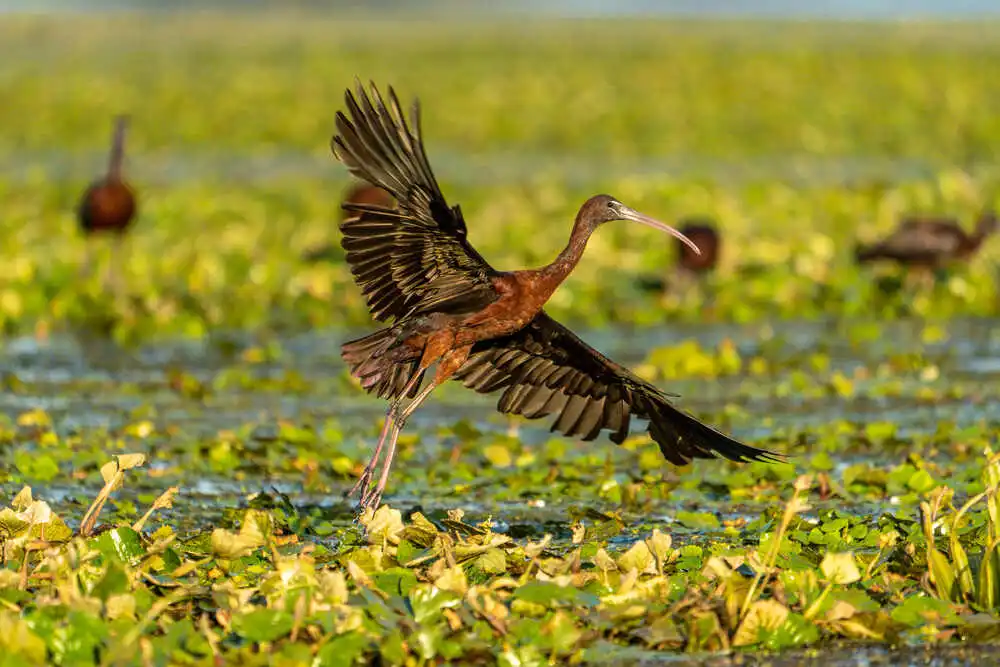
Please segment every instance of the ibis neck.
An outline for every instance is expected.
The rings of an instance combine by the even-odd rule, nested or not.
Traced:
[[[986,226],[982,224],[978,224],[968,236],[966,236],[961,245],[963,253],[968,253],[976,251],[991,234],[991,230]]]
[[[594,230],[592,226],[583,222],[578,218],[575,223],[567,245],[560,253],[552,263],[539,270],[540,286],[550,295],[565,279],[577,265],[585,249],[590,236]]]
[[[121,181],[121,170],[123,159],[126,128],[126,122],[122,117],[116,121],[113,137],[112,146],[109,161],[108,176],[109,180],[117,181]]]
[[[995,223],[989,219],[984,219],[978,224],[972,235],[972,239],[977,245],[981,243],[994,233],[994,227]]]

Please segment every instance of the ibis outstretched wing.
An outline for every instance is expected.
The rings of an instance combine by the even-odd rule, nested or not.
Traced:
[[[671,404],[668,395],[597,351],[543,311],[521,330],[505,337],[477,343],[473,348],[469,359],[454,377],[481,394],[503,390],[497,408],[502,412],[516,414],[532,419],[555,415],[552,430],[587,441],[596,438],[601,431],[610,431],[611,441],[621,444],[629,434],[631,417],[648,420],[648,432],[667,460],[680,466],[695,458],[721,457],[738,461],[779,461],[781,455],[746,445],[703,423]]]
[[[468,243],[466,225],[459,207],[448,205],[434,177],[423,146],[418,102],[414,102],[410,124],[405,118],[393,89],[389,88],[387,102],[372,83],[370,94],[358,83],[356,96],[349,89],[344,96],[350,118],[338,111],[336,121],[337,133],[330,144],[334,153],[355,176],[388,191],[396,201],[395,208],[357,204],[343,205],[354,214],[340,225],[347,261],[376,321],[434,312],[457,314],[478,311],[498,298],[490,279],[498,273]]]

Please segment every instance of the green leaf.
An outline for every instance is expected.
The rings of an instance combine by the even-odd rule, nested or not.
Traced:
[[[42,454],[18,448],[14,455],[14,465],[22,476],[29,480],[36,480],[44,482],[51,481],[59,474],[59,467],[57,462],[50,454]]]
[[[810,459],[810,466],[812,469],[824,471],[830,471],[834,469],[835,463],[829,453],[825,451],[821,451]]]
[[[110,561],[103,576],[91,592],[96,597],[105,602],[111,596],[129,592],[130,585],[130,581],[121,564],[117,561]]]
[[[780,627],[768,637],[764,644],[767,649],[775,651],[791,647],[807,645],[816,642],[820,636],[819,628],[799,614],[790,613]]]
[[[68,614],[65,620],[65,626],[55,633],[58,639],[54,641],[55,637],[49,640],[53,653],[59,657],[59,664],[68,665],[81,665],[92,664],[96,649],[105,641],[109,634],[109,626],[98,616],[77,611],[73,611]]]
[[[514,599],[525,601],[546,606],[553,606],[564,604],[590,607],[599,604],[599,597],[590,593],[576,588],[561,586],[553,582],[534,581],[526,584],[516,589],[513,595]]]
[[[955,625],[961,624],[961,620],[954,611],[950,603],[946,601],[920,595],[914,595],[907,598],[891,611],[891,618],[898,622],[911,627],[917,627],[931,624],[940,626]]]
[[[105,556],[130,565],[136,564],[143,556],[145,552],[139,535],[131,527],[121,526],[104,532],[93,541],[98,549]]]
[[[931,475],[925,470],[919,470],[910,477],[906,484],[912,490],[918,493],[926,492],[935,488],[937,484]]]
[[[391,568],[373,575],[373,579],[377,587],[381,590],[391,595],[406,597],[417,583],[417,578],[415,573],[411,570],[404,568]]]
[[[714,530],[719,529],[721,525],[717,516],[711,513],[705,512],[678,511],[676,517],[678,522],[690,528],[701,530]]]
[[[931,580],[934,585],[939,597],[943,600],[951,600],[953,597],[953,593],[955,581],[955,574],[951,565],[944,554],[935,548],[929,548],[927,556]]]
[[[251,642],[270,642],[286,635],[290,632],[294,624],[294,619],[291,614],[279,610],[269,609],[259,609],[233,616],[233,629],[240,635]]]
[[[503,550],[494,547],[489,549],[478,558],[476,559],[475,564],[481,571],[491,574],[500,574],[506,572],[507,566],[506,556]]]
[[[956,575],[956,580],[958,587],[958,594],[964,599],[971,599],[975,592],[975,587],[973,575],[967,553],[959,541],[958,535],[953,526],[953,529],[950,535],[950,548],[953,564],[953,570]]]
[[[436,620],[440,615],[443,609],[460,605],[460,597],[453,593],[425,584],[420,584],[410,592],[409,601],[413,611],[414,619],[418,624],[426,624]]]
[[[350,632],[329,640],[318,652],[316,664],[325,667],[350,667],[362,656],[369,642],[364,636],[356,632]]]
[[[985,609],[995,609],[1000,601],[1000,551],[997,542],[985,550],[980,564],[976,602]]]
[[[421,552],[409,541],[403,538],[397,546],[396,555],[397,562],[404,565],[416,557]]]
[[[404,529],[402,533],[402,538],[420,547],[425,548],[430,546],[434,541],[438,534],[438,528],[421,513],[415,512],[410,517],[410,523]]]

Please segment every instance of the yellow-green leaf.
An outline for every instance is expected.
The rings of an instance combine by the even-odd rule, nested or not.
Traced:
[[[401,512],[386,505],[381,505],[367,521],[361,519],[367,530],[367,539],[370,544],[382,544],[386,541],[396,544],[404,528]]]
[[[464,595],[468,590],[468,582],[464,572],[461,566],[457,565],[445,570],[443,574],[434,581],[434,585],[440,589],[454,592],[460,595]]]
[[[636,542],[632,547],[618,558],[618,565],[621,570],[627,571],[634,568],[641,574],[645,573],[652,574],[656,574],[656,560],[645,542]]]
[[[820,568],[826,578],[832,583],[844,585],[856,582],[862,577],[857,567],[853,554],[849,553],[828,553],[821,562]]]
[[[975,586],[971,568],[967,553],[960,543],[956,532],[952,532],[950,536],[950,544],[953,569],[956,575],[959,591],[962,596],[968,596],[971,598],[975,591]]]
[[[510,451],[507,447],[497,444],[487,446],[483,450],[483,454],[492,465],[498,468],[505,468],[511,466],[513,461]]]
[[[928,562],[930,570],[930,577],[938,593],[938,597],[943,600],[951,600],[955,577],[954,571],[944,554],[934,548],[928,549]]]
[[[263,545],[264,541],[257,535],[253,534],[236,533],[219,528],[212,531],[211,542],[213,553],[217,556],[228,560],[232,560],[249,554],[256,548]]]
[[[33,501],[31,489],[29,486],[24,486],[12,500],[11,503],[11,507],[20,512],[30,506]]]
[[[0,537],[7,539],[17,536],[26,530],[30,524],[19,516],[16,512],[9,508],[3,508],[0,512]]]
[[[789,614],[789,609],[774,600],[758,600],[751,605],[746,616],[737,630],[733,640],[733,646],[749,646],[760,642],[762,638],[762,632],[767,631],[772,632],[778,629],[785,621]]]
[[[492,574],[500,574],[505,572],[507,568],[506,555],[500,548],[491,547],[476,560],[476,566],[484,572]]]
[[[661,574],[665,563],[667,563],[673,552],[672,548],[672,540],[669,534],[661,533],[658,529],[654,529],[652,535],[645,542],[649,550],[655,559],[657,569]]]

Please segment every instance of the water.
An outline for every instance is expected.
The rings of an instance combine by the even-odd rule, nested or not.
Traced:
[[[240,360],[239,351],[250,339],[227,335],[224,341],[178,341],[125,350],[105,341],[63,335],[44,341],[13,339],[0,347],[0,376],[11,390],[0,393],[0,413],[13,419],[30,409],[44,408],[62,438],[75,434],[99,440],[102,434],[116,434],[148,413],[159,431],[160,446],[126,437],[136,451],[154,450],[162,466],[157,478],[143,483],[159,489],[171,478],[184,487],[182,494],[206,507],[201,520],[210,521],[219,507],[236,504],[248,493],[274,487],[293,496],[304,507],[323,507],[346,521],[351,508],[340,496],[350,482],[323,469],[320,486],[311,490],[273,451],[298,456],[295,443],[272,445],[273,436],[254,436],[259,428],[274,433],[278,424],[310,425],[319,431],[332,420],[344,439],[331,450],[321,443],[307,446],[360,462],[374,439],[385,404],[345,387],[343,365],[337,355],[339,343],[356,332],[322,331],[279,338],[280,358],[252,365]],[[718,423],[724,405],[739,406],[741,413],[724,426],[738,437],[789,446],[781,434],[810,433],[834,421],[862,424],[872,421],[893,421],[901,438],[921,438],[934,434],[943,420],[961,428],[985,422],[1000,422],[1000,340],[995,320],[955,320],[946,327],[946,339],[930,346],[921,343],[922,322],[898,322],[888,326],[876,342],[853,345],[842,327],[814,321],[783,325],[778,341],[770,327],[723,325],[584,331],[583,336],[612,357],[635,366],[649,350],[694,337],[708,350],[726,338],[738,341],[745,357],[764,354],[779,372],[763,378],[738,375],[712,379],[684,378],[662,383],[667,390],[682,395],[681,405]],[[419,438],[419,448],[411,451],[408,478],[390,489],[394,503],[442,508],[454,505],[455,496],[427,479],[447,474],[456,460],[469,468],[471,488],[462,505],[493,513],[508,524],[531,532],[539,524],[564,521],[567,506],[581,498],[548,498],[543,486],[527,482],[522,496],[495,498],[490,474],[479,489],[475,480],[481,446],[512,431],[524,446],[542,453],[549,438],[547,422],[512,421],[495,412],[496,396],[481,396],[454,384],[444,385],[407,425],[406,434]],[[825,393],[788,391],[787,382],[802,356],[820,349],[830,357],[830,367],[817,381],[838,370],[850,377],[857,368],[873,368],[891,352],[919,351],[940,370],[936,380],[922,380],[916,373],[899,375],[899,395],[844,398]],[[588,445],[565,439],[584,471],[606,457],[623,470],[635,469],[635,454],[615,447],[603,437]],[[654,509],[666,519],[688,502],[732,520],[755,513],[755,507],[683,494]],[[236,470],[204,470],[204,456],[224,433],[236,433],[237,446],[252,453]],[[840,471],[849,464],[887,465],[901,456],[875,449],[840,457]],[[175,387],[179,372],[205,385],[205,396],[186,395]],[[484,434],[483,440],[454,437],[450,426],[463,419]],[[927,400],[920,391],[962,388],[958,397]],[[69,492],[59,476],[49,486],[53,493]],[[796,449],[796,456],[812,457],[808,445]],[[196,476],[183,462],[196,461]],[[428,477],[412,472],[426,468]]]
[[[734,340],[743,358],[763,355],[777,367],[791,370],[802,357],[820,350],[830,358],[829,374],[837,370],[849,376],[858,368],[874,366],[891,354],[918,353],[938,367],[941,376],[934,382],[944,385],[963,383],[988,390],[1000,379],[1000,328],[996,321],[985,319],[958,319],[946,324],[942,341],[929,344],[922,343],[923,321],[901,321],[883,325],[878,340],[862,342],[852,341],[848,325],[825,322],[782,323],[776,331],[768,324],[668,325],[644,329],[625,328],[582,331],[584,338],[617,360],[634,365],[642,361],[649,350],[694,339],[705,349],[714,349],[725,340]],[[73,403],[77,387],[98,385],[106,388],[92,412],[116,411],[138,401],[134,396],[117,394],[113,388],[139,386],[145,397],[169,390],[169,372],[182,371],[205,382],[230,368],[241,367],[238,350],[253,343],[248,335],[229,334],[212,339],[155,344],[133,349],[121,349],[110,341],[86,337],[58,336],[42,341],[26,338],[12,339],[0,346],[0,374],[11,374],[36,391],[0,397],[0,410],[12,416],[27,405],[48,403],[60,410]],[[714,403],[739,400],[762,403],[775,421],[787,418],[802,424],[828,420],[831,413],[862,417],[872,409],[869,404],[828,401],[824,409],[803,414],[794,400],[766,396],[768,388],[739,375],[708,380],[685,379],[669,382],[667,388],[686,397],[697,406],[706,395]],[[251,366],[256,377],[277,377],[292,371],[306,382],[333,391],[331,382],[345,371],[338,352],[340,344],[358,331],[313,331],[278,338],[273,342],[282,350],[280,360]],[[909,404],[905,396],[877,404],[879,413],[897,409],[901,427],[923,423],[921,412],[957,408],[959,418],[967,413],[967,420],[1000,415],[998,405],[971,405],[967,400],[956,406]],[[290,417],[315,408],[331,397],[310,392],[282,398]],[[475,411],[492,406],[492,399],[456,388],[448,393],[449,405]],[[228,404],[254,406],[261,392],[232,389],[226,392]],[[354,395],[345,398],[354,410],[377,411],[382,404]],[[787,373],[768,378],[767,383],[778,385]]]

